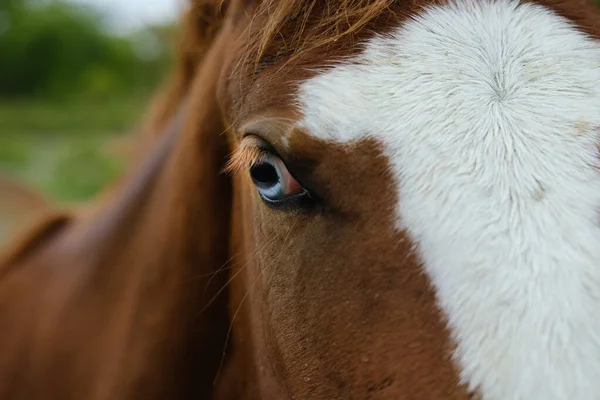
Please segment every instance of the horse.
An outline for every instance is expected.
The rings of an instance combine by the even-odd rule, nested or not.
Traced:
[[[46,209],[49,205],[45,198],[40,194],[28,187],[24,186],[14,179],[4,174],[0,174],[0,245],[9,239],[16,229],[26,223],[42,210]]]
[[[14,239],[0,260],[0,399],[246,399],[390,399],[579,400],[600,398],[600,229],[598,215],[600,184],[598,148],[600,128],[600,15],[590,0],[192,0],[182,20],[174,73],[150,106],[129,172],[87,209],[48,210]]]

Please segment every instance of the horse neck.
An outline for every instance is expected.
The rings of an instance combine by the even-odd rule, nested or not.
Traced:
[[[0,357],[0,365],[23,366],[15,369],[15,376],[23,378],[0,385],[0,398],[5,392],[9,397],[25,389],[28,397],[105,399],[110,398],[171,398],[194,396],[204,398],[208,395],[221,349],[215,345],[227,327],[226,305],[221,297],[213,301],[224,282],[218,276],[211,280],[211,272],[226,261],[228,232],[228,183],[216,174],[227,149],[216,145],[216,137],[182,130],[181,117],[162,135],[153,152],[138,170],[108,202],[84,220],[73,220],[41,245],[30,249],[19,257],[9,258],[14,265],[1,266],[9,272],[0,282],[0,325],[12,327],[4,331],[0,346],[16,341],[22,344],[22,351],[30,347],[28,361],[18,362],[19,352],[15,346]],[[41,377],[38,385],[23,385],[32,375]],[[212,145],[214,152],[203,151],[200,159],[195,151]],[[206,106],[207,113],[217,111]],[[204,129],[218,129],[204,124]],[[17,311],[36,310],[27,313]]]
[[[151,368],[144,374],[158,380],[169,374],[179,382],[172,387],[186,388],[187,392],[211,386],[209,381],[215,373],[202,369],[217,364],[207,360],[220,357],[219,341],[227,325],[224,295],[216,298],[218,292],[224,284],[224,277],[211,274],[226,262],[228,251],[228,216],[230,209],[225,199],[229,199],[228,186],[216,172],[222,164],[227,149],[212,142],[219,139],[213,135],[199,135],[194,131],[182,132],[181,123],[161,138],[156,150],[139,173],[118,197],[114,205],[101,214],[96,224],[88,231],[96,250],[103,249],[96,259],[101,261],[94,266],[92,281],[105,283],[100,294],[105,302],[120,313],[121,323],[114,325],[119,330],[112,354],[123,354],[123,363],[136,364],[129,367],[123,367],[123,371],[142,371]],[[217,150],[196,155],[196,150],[206,148]],[[204,347],[209,342],[212,346]]]

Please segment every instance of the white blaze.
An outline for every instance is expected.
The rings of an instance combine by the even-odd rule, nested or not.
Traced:
[[[408,231],[418,246],[425,269],[436,288],[440,306],[444,309],[458,346],[456,357],[464,381],[473,389],[480,388],[485,400],[560,400],[600,399],[600,179],[597,147],[600,129],[600,42],[587,37],[566,20],[542,6],[508,1],[466,0],[428,9],[390,34],[370,39],[363,54],[301,84],[299,100],[306,115],[300,125],[316,137],[341,143],[371,136],[381,140],[392,165],[398,190],[397,227]]]

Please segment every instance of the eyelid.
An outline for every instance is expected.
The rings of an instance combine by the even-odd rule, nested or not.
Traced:
[[[276,150],[274,146],[272,145],[259,134],[258,134],[251,131],[244,134],[242,138],[242,142],[250,142],[249,146],[250,145],[254,146],[260,150],[267,153],[275,156],[279,158],[284,162],[284,157],[282,157],[280,153]]]
[[[228,173],[236,173],[245,168],[249,168],[259,161],[263,160],[268,156],[273,156],[281,160],[287,169],[287,164],[285,160],[271,144],[258,135],[251,133],[246,133],[242,138],[240,145],[231,155],[224,171]]]
[[[262,153],[264,157],[271,156],[275,157],[280,160],[283,165],[288,172],[302,187],[306,188],[299,178],[294,174],[290,168],[288,163],[277,151],[271,144],[258,135],[251,132],[244,134],[242,140],[242,144],[239,146],[246,146],[257,150]],[[247,168],[251,167],[253,163],[247,163],[241,167]]]
[[[224,169],[225,174],[226,173],[236,174],[242,170],[249,168],[261,161],[272,153],[262,145],[262,141],[255,139],[243,139],[240,145],[231,155]]]

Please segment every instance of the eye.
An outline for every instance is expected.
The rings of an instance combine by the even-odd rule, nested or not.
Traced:
[[[297,200],[303,197],[307,197],[308,193],[289,172],[282,160],[276,156],[268,153],[265,157],[250,168],[250,175],[262,198],[269,203],[281,203],[292,199]]]

